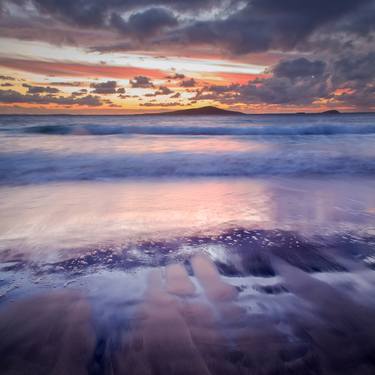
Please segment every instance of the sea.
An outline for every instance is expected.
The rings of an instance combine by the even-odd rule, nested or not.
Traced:
[[[0,372],[6,374],[300,374],[375,374],[375,114],[354,114],[182,116],[138,115],[130,116],[0,115]]]

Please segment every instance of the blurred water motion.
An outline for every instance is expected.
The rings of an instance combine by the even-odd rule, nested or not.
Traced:
[[[48,292],[4,306],[0,312],[0,363],[3,373],[72,374],[223,374],[254,373],[369,374],[374,372],[375,326],[372,319],[375,309],[373,295],[375,279],[372,271],[364,268],[349,273],[339,268],[317,274],[313,271],[305,272],[286,261],[271,259],[274,275],[254,276],[254,272],[245,272],[246,264],[254,265],[248,258],[247,250],[243,249],[244,256],[237,252],[242,261],[242,271],[232,265],[232,271],[219,273],[219,268],[205,251],[195,255],[188,261],[163,267],[140,267],[131,274],[113,269],[79,274],[76,269],[73,273],[75,282],[65,291]],[[284,252],[296,253],[284,246]],[[258,268],[262,269],[262,261],[258,259]],[[324,256],[319,261],[324,269]],[[236,236],[240,232],[234,232],[226,236]],[[265,240],[264,233],[258,239]]]
[[[375,310],[375,247],[372,182],[366,179],[342,180],[224,180],[209,179],[196,181],[156,181],[86,184],[45,184],[40,186],[2,187],[1,206],[6,214],[1,221],[0,318],[0,367],[4,374],[330,374],[374,374],[375,328],[373,321]]]
[[[368,178],[335,178],[329,179],[238,179],[219,179],[137,180],[122,182],[83,182],[5,187],[0,187],[0,205],[2,212],[0,219],[0,249],[14,248],[32,257],[42,253],[42,257],[70,256],[73,248],[109,243],[117,244],[142,239],[153,239],[191,235],[198,232],[214,234],[234,226],[256,227],[266,229],[291,229],[308,234],[371,230],[375,214],[371,211],[375,206],[375,182]]]

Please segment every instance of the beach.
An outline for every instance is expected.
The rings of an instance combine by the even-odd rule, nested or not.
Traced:
[[[0,116],[0,208],[0,369],[7,374],[374,374],[375,327],[373,321],[375,310],[375,116],[370,114],[335,115],[193,116]]]

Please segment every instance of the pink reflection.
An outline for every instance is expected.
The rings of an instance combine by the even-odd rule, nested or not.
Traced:
[[[195,136],[189,137],[170,137],[155,136],[151,137],[131,138],[123,142],[123,145],[117,149],[133,153],[156,152],[154,153],[165,152],[187,152],[192,153],[233,152],[260,151],[270,149],[271,146],[246,139],[246,141],[237,140],[233,138],[220,136],[221,137],[199,137]]]
[[[213,153],[265,151],[270,150],[272,146],[268,144],[251,141],[250,139],[242,140],[224,136],[212,137],[214,136],[188,136],[182,137],[166,136],[146,136],[148,135],[133,137],[101,137],[86,135],[83,142],[81,137],[73,137],[49,136],[48,138],[41,136],[39,142],[31,142],[27,139],[19,137],[9,138],[3,146],[2,152],[27,151],[44,151],[55,154],[67,155],[68,154],[106,154],[110,151],[111,155],[128,153],[133,154],[174,152],[202,153],[207,154]],[[76,134],[84,134],[85,130],[79,127]]]
[[[213,180],[187,181],[183,180],[166,182],[143,181],[120,183],[87,183],[16,187],[4,189],[0,199],[4,213],[0,222],[0,238],[3,248],[16,245],[35,254],[45,251],[52,257],[51,249],[71,248],[95,244],[106,241],[118,242],[137,239],[144,239],[193,234],[202,231],[215,232],[226,226],[237,224],[266,222],[272,220],[272,207],[269,202],[266,186],[260,182],[233,181]]]
[[[147,180],[116,183],[99,182],[34,185],[18,187],[1,187],[0,192],[0,205],[3,214],[0,219],[0,237],[1,249],[16,248],[21,251],[27,251],[30,255],[56,257],[59,250],[83,247],[108,242],[117,244],[129,241],[154,239],[197,234],[213,235],[235,226],[269,229],[275,228],[301,230],[310,233],[314,230],[318,232],[323,228],[326,232],[339,226],[356,228],[374,219],[371,210],[375,205],[372,183],[360,179],[342,180],[338,186],[337,180],[277,179],[268,180],[246,179],[197,179],[193,180]]]

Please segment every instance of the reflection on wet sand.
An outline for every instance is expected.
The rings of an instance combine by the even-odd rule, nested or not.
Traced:
[[[116,375],[129,374],[161,375],[178,374],[247,374],[274,375],[278,374],[371,375],[375,374],[375,325],[372,320],[375,312],[375,254],[373,182],[294,180],[288,183],[282,179],[237,181],[223,180],[186,181],[71,184],[2,188],[0,204],[4,214],[0,224],[0,373],[9,375],[58,374]]]
[[[198,255],[192,259],[192,264],[194,273],[204,288],[207,295],[210,300],[219,301],[232,300],[236,295],[236,290],[222,281],[216,268],[208,258],[203,256]]]
[[[149,287],[138,313],[138,320],[133,332],[129,345],[125,345],[115,356],[115,367],[119,374],[147,374],[151,373],[162,374],[209,374],[206,364],[194,342],[191,334],[191,330],[195,324],[187,320],[184,316],[189,305],[184,304],[183,297],[175,298],[165,290],[169,288],[159,271],[152,271],[149,276]],[[188,285],[187,275],[182,272],[179,277],[181,282],[184,276]]]
[[[41,292],[40,296],[4,302],[0,309],[0,366],[4,374],[156,374],[348,374],[373,374],[375,370],[375,325],[372,318],[375,312],[375,272],[364,260],[374,255],[373,237],[330,237],[308,240],[293,232],[252,230],[238,228],[214,237],[189,237],[174,242],[142,243],[126,248],[123,253],[97,250],[86,256],[43,266],[25,263],[19,274],[30,272],[47,278],[48,287],[54,279],[57,287],[66,290],[52,293]],[[12,268],[6,268],[1,274],[12,274]],[[159,256],[156,265],[151,247]],[[44,290],[41,280],[35,287]],[[363,257],[357,257],[360,249]],[[71,281],[63,283],[66,277]]]
[[[370,211],[375,206],[374,181],[367,179],[316,180],[296,179],[292,183],[284,179],[213,179],[200,180],[132,181],[115,183],[111,182],[69,183],[6,187],[0,187],[0,251],[11,248],[28,253],[30,258],[44,258],[71,257],[72,248],[92,246],[110,242],[119,243],[142,239],[156,240],[160,238],[189,236],[198,232],[214,234],[222,230],[236,226],[256,227],[266,229],[290,229],[307,233],[331,232],[339,230],[365,229],[374,222],[375,214]]]

